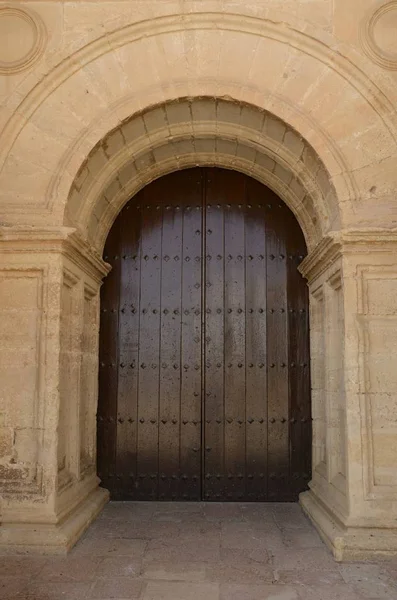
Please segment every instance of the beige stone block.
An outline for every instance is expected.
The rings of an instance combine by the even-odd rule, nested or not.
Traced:
[[[194,139],[194,145],[196,152],[201,153],[214,153],[215,151],[216,142],[216,138],[213,138],[197,139],[198,138]]]
[[[41,430],[27,428],[21,429],[17,428],[15,431],[15,439],[14,443],[15,455],[16,460],[20,463],[35,463],[37,460],[37,452],[39,444],[42,440],[40,438],[42,434]]]
[[[74,180],[74,187],[78,190],[82,189],[83,184],[84,186],[89,178],[90,180],[90,174],[87,167],[85,165],[79,172],[76,176]]]
[[[175,144],[176,152],[176,156],[179,157],[184,155],[185,154],[191,154],[195,152],[194,144],[192,138],[187,138],[189,139],[180,140],[176,146]]]
[[[234,82],[241,86],[242,74],[245,81],[247,73],[249,73],[255,57],[259,39],[255,36],[241,32],[223,32],[216,36],[216,41],[214,40],[209,49],[212,52],[217,53],[217,42],[220,47],[219,62],[217,75],[219,83],[223,80]]]
[[[107,136],[103,144],[103,148],[107,156],[110,157],[118,152],[124,148],[125,142],[120,130],[116,128],[111,134]]]
[[[103,170],[106,166],[108,162],[108,158],[105,153],[102,147],[97,147],[94,151],[90,156],[88,164],[88,168],[92,177],[96,179],[100,176]]]
[[[240,123],[240,117],[242,108],[240,104],[236,102],[227,102],[217,101],[217,120],[221,122],[228,122],[233,123],[237,125]]]
[[[156,40],[142,38],[137,42],[120,46],[115,46],[114,51],[115,57],[123,73],[125,78],[129,80],[129,84],[136,95],[140,91],[151,85],[160,85],[161,76],[165,74],[168,75],[168,67],[165,56],[163,56],[159,50]],[[145,106],[139,106],[140,110]]]
[[[147,135],[145,125],[142,117],[137,117],[123,124],[121,128],[122,132],[127,144],[135,141],[138,139]]]
[[[355,132],[349,137],[345,137],[339,141],[339,145],[349,165],[352,170],[360,169],[361,167],[386,160],[391,156],[396,156],[395,146],[395,142],[389,130],[377,123],[373,127],[369,128],[365,127],[363,128],[358,124]]]
[[[216,151],[220,153],[220,154],[224,154],[228,155],[235,156],[237,151],[237,140],[220,139],[216,139]]]
[[[256,51],[249,69],[246,66],[245,71],[248,84],[258,88],[258,82],[263,81],[264,77],[266,81],[265,90],[267,94],[271,94],[275,92],[280,81],[281,81],[287,65],[293,52],[292,48],[287,45],[277,40],[266,38],[260,38]],[[263,96],[264,91],[262,87],[261,95]],[[270,55],[272,60],[267,60]]]
[[[283,142],[286,148],[299,158],[300,157],[304,147],[304,142],[300,136],[292,130],[286,132]]]
[[[183,122],[191,122],[191,112],[189,103],[176,101],[166,105],[166,110],[167,118],[169,125],[177,124]]]
[[[149,135],[157,130],[162,128],[167,127],[166,115],[163,107],[159,107],[149,111],[143,114],[143,118],[145,125],[147,131]]]
[[[127,164],[122,167],[118,174],[118,178],[121,183],[122,186],[125,186],[132,180],[137,176],[137,170],[134,161],[129,161]]]
[[[247,145],[242,144],[238,142],[236,151],[236,155],[252,163],[255,161],[256,153],[256,149]]]
[[[152,152],[156,163],[161,163],[161,162],[175,158],[175,148],[173,143],[169,142],[159,146],[153,148]],[[197,146],[197,140],[196,143]]]
[[[196,121],[215,121],[218,117],[216,100],[213,98],[203,98],[194,101],[191,105],[193,124],[195,120]]]
[[[155,162],[152,152],[148,152],[136,158],[135,163],[138,172],[142,172],[151,167]]]
[[[259,165],[261,167],[266,169],[271,172],[273,172],[276,164],[275,161],[268,156],[264,153],[260,152],[257,151],[255,158],[255,164]]]
[[[286,132],[286,128],[283,122],[273,116],[267,115],[265,122],[265,128],[264,130],[269,137],[276,142],[281,144],[283,140],[284,136]]]
[[[104,196],[110,204],[112,200],[121,189],[121,184],[118,178],[115,178],[107,187],[104,192]]]
[[[367,310],[368,314],[377,315],[396,315],[397,311],[397,267],[396,269],[395,278],[392,278],[393,274],[392,272],[390,277],[379,275],[379,277],[374,276],[374,279],[369,279],[366,284],[367,286]]]
[[[301,182],[296,179],[293,176],[289,184],[289,189],[296,197],[298,201],[298,202],[302,201],[306,194],[306,191]]]
[[[291,181],[292,177],[292,173],[287,169],[278,163],[277,163],[274,170],[274,174],[285,184],[288,185]]]
[[[13,429],[9,427],[0,427],[0,459],[4,457],[10,456],[12,452],[13,442]]]

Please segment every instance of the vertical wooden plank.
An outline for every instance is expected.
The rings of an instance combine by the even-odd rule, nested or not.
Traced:
[[[298,271],[298,266],[306,254],[306,247],[303,235],[295,218],[291,213],[285,221],[286,237],[287,241],[288,279],[287,283],[289,330],[289,354],[290,374],[289,379],[290,413],[289,425],[290,435],[290,447],[291,479],[290,484],[291,500],[297,500],[299,493],[306,489],[311,476],[311,434],[312,428],[310,398],[309,345],[308,310],[308,291],[306,283]]]
[[[203,185],[201,169],[193,169],[186,173],[183,191],[187,202],[183,208],[182,287],[182,320],[181,343],[181,410],[180,433],[180,470],[181,474],[180,497],[184,500],[201,500],[201,445],[202,355],[202,243],[202,189]]]
[[[113,498],[117,497],[116,460],[117,428],[118,366],[118,347],[119,343],[118,334],[119,289],[120,281],[120,220],[117,219],[110,232],[104,249],[104,258],[112,267],[105,284],[101,290],[99,364],[99,392],[97,422],[97,430],[98,448],[97,457],[98,473],[103,486],[111,490]]]
[[[135,486],[137,482],[137,475],[136,471],[138,384],[138,352],[139,330],[140,296],[140,236],[141,232],[140,211],[135,208],[144,194],[139,194],[134,202],[128,203],[119,216],[120,224],[120,300],[118,334],[119,340],[117,431],[117,479],[120,499],[135,499]]]
[[[285,236],[282,223],[285,216],[285,206],[270,190],[267,205],[266,233],[267,267],[267,318],[268,392],[268,500],[273,501],[282,501],[288,496],[289,468],[289,433],[288,422],[289,418],[288,347],[287,280]]]
[[[247,204],[245,225],[246,295],[246,317],[245,321],[246,333],[246,464],[247,471],[246,492],[246,500],[262,501],[267,498],[267,400],[266,367],[267,357],[266,350],[266,315],[267,311],[266,300],[266,251],[265,228],[265,211],[264,206],[266,189],[260,184],[252,180],[247,180]]]
[[[224,172],[223,188],[227,188],[224,231],[225,277],[225,409],[226,423],[225,450],[225,470],[229,479],[228,498],[232,500],[246,500],[246,425],[248,416],[246,410],[246,330],[245,255],[245,192],[246,178],[240,174]]]
[[[161,307],[160,354],[161,369],[160,376],[160,406],[159,443],[160,499],[175,500],[179,498],[180,467],[179,462],[180,427],[181,351],[181,333],[182,311],[181,291],[182,267],[182,241],[183,205],[181,205],[181,177],[169,177],[165,180],[161,192],[163,207],[162,242],[161,257]]]
[[[204,462],[204,500],[223,500],[223,491],[226,485],[224,467],[224,447],[225,425],[224,400],[224,240],[224,227],[223,184],[221,172],[215,169],[205,169],[205,229],[204,234],[205,246],[203,259],[205,263],[203,281],[205,301],[204,309],[205,313],[204,347],[205,363],[205,383],[203,392],[204,412],[204,446],[203,450]]]
[[[138,378],[138,437],[136,499],[158,499],[158,452],[159,388],[160,294],[161,270],[161,209],[157,210],[157,189],[152,185],[143,190],[143,195],[137,209],[141,211],[142,232],[141,237],[140,272],[141,273],[140,288],[139,337]]]
[[[204,498],[216,500],[294,500],[307,485],[311,464],[311,426],[307,287],[296,267],[306,251],[303,236],[292,213],[270,190],[240,174],[216,169],[194,169],[170,175],[148,186],[120,214],[109,235],[104,254],[114,266],[101,291],[100,360],[100,393],[98,409],[98,472],[114,498],[123,499],[197,499],[200,495],[201,435],[204,440]],[[202,198],[202,173],[206,178],[206,198]],[[202,214],[200,199],[208,205]],[[207,365],[202,372],[202,359]]]

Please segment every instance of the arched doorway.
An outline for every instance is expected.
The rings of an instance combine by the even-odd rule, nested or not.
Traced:
[[[311,429],[308,306],[307,287],[296,267],[306,254],[305,239],[290,209],[268,188],[239,172],[215,168],[195,168],[179,171],[156,180],[136,195],[122,210],[109,233],[103,256],[113,267],[102,288],[101,305],[98,425],[98,474],[113,499],[138,500],[294,501],[307,486],[311,473]]]

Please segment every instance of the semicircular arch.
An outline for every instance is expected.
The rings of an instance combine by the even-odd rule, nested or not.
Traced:
[[[219,166],[241,171],[261,181],[286,201],[298,219],[304,232],[308,246],[313,247],[328,230],[339,225],[338,201],[329,174],[311,146],[293,129],[275,116],[254,106],[230,100],[203,97],[199,98],[185,98],[152,107],[132,116],[110,132],[95,146],[78,172],[70,191],[67,207],[67,223],[77,226],[85,237],[100,251],[113,221],[126,202],[145,185],[154,179],[172,171],[196,165]]]

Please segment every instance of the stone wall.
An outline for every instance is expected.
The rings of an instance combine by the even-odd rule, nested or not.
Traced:
[[[394,363],[396,303],[397,183],[397,44],[388,27],[397,20],[397,1],[352,0],[186,0],[86,1],[75,3],[51,1],[0,4],[0,40],[0,75],[0,246],[2,254],[0,281],[1,340],[0,475],[2,486],[0,544],[14,549],[61,552],[69,548],[100,510],[108,495],[99,489],[95,469],[99,286],[108,269],[100,257],[110,225],[129,198],[153,179],[171,171],[193,165],[216,165],[246,172],[271,188],[290,206],[300,222],[310,252],[301,269],[310,287],[313,426],[313,478],[310,491],[302,495],[302,504],[339,559],[397,552],[395,521],[397,514],[396,446],[396,380]]]

